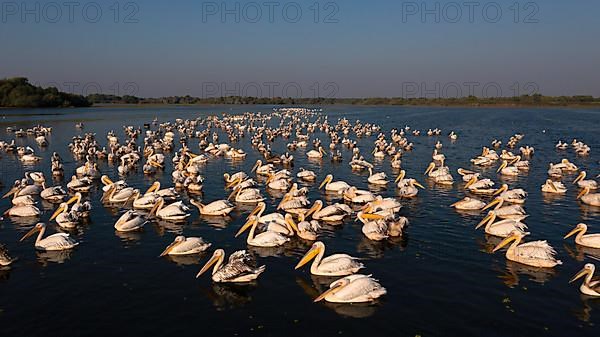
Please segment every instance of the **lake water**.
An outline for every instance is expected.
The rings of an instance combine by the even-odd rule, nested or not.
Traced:
[[[307,267],[295,272],[294,267],[311,243],[295,240],[278,249],[250,249],[267,269],[255,285],[214,285],[208,275],[195,280],[195,274],[210,255],[182,259],[158,258],[159,253],[179,234],[200,236],[229,253],[246,247],[245,237],[233,238],[248,212],[236,209],[229,223],[215,224],[199,216],[195,206],[187,223],[179,225],[153,221],[140,232],[119,235],[112,227],[120,212],[102,205],[98,187],[89,194],[94,208],[90,219],[73,234],[82,243],[74,250],[62,255],[35,253],[32,240],[21,243],[17,241],[34,223],[7,218],[0,222],[0,240],[18,260],[10,269],[0,270],[0,330],[3,336],[143,336],[206,336],[415,336],[455,335],[468,336],[599,336],[600,300],[587,299],[578,292],[579,283],[568,285],[568,281],[589,259],[586,251],[561,238],[578,222],[587,222],[591,232],[600,232],[600,210],[587,207],[574,200],[578,190],[571,183],[575,175],[564,178],[567,195],[549,198],[540,192],[549,163],[566,157],[595,177],[600,172],[598,162],[600,110],[544,109],[357,107],[336,106],[323,108],[332,123],[343,117],[381,124],[389,137],[389,129],[407,126],[422,130],[423,137],[408,136],[415,144],[414,150],[403,157],[403,169],[426,186],[416,199],[403,201],[402,214],[411,220],[405,237],[376,243],[364,238],[354,217],[341,226],[325,227],[320,235],[327,246],[327,255],[339,251],[364,259],[365,273],[373,274],[389,292],[375,305],[345,305],[311,302],[330,281],[311,276]],[[527,240],[547,239],[564,264],[551,270],[533,269],[507,261],[502,252],[490,253],[497,240],[473,228],[482,216],[458,213],[447,206],[466,195],[456,171],[457,167],[472,168],[469,161],[496,137],[505,143],[516,132],[526,134],[518,146],[535,146],[529,173],[507,181],[512,188],[523,188],[529,192],[525,207],[530,216],[526,221],[532,234]],[[0,140],[11,141],[15,135],[6,133],[6,127],[27,128],[37,124],[53,127],[49,148],[39,150],[32,137],[16,138],[19,145],[30,144],[44,159],[41,164],[26,169],[42,171],[50,178],[50,156],[55,150],[64,158],[66,178],[82,163],[75,160],[66,147],[72,136],[94,131],[100,143],[106,143],[106,132],[114,129],[122,141],[124,125],[141,126],[156,117],[160,122],[203,117],[213,114],[271,110],[271,106],[205,106],[193,107],[101,108],[41,110],[0,110]],[[317,185],[328,172],[336,177],[366,190],[368,173],[353,173],[348,164],[351,151],[341,146],[345,161],[338,164],[308,162],[304,150],[295,151],[294,177],[300,166],[314,171],[320,176],[308,195],[311,200],[324,199]],[[246,161],[235,163],[223,158],[212,158],[205,167],[204,200],[222,199],[225,194],[222,172],[249,171],[258,157],[247,136],[239,143],[249,153]],[[438,187],[426,181],[423,172],[431,160],[431,151],[438,138],[444,145],[443,150],[456,181],[452,188]],[[0,175],[4,193],[12,182],[23,175],[25,169],[13,154],[1,153]],[[148,178],[140,171],[125,178],[131,186],[145,190],[156,178],[165,186],[172,186],[170,155],[165,171]],[[572,149],[557,152],[553,145],[560,139],[570,142],[575,137],[593,147],[590,157],[576,157]],[[358,139],[358,145],[369,161],[375,136]],[[376,170],[395,176],[388,159],[375,162]],[[117,179],[116,167],[102,162],[100,171]],[[483,176],[502,183],[494,168],[482,170]],[[40,221],[48,221],[54,206],[44,204]],[[441,127],[442,137],[426,137],[426,129]],[[276,153],[284,152],[286,141],[280,138],[272,145]],[[446,136],[452,129],[459,134],[458,140],[452,143]],[[390,183],[383,196],[395,196],[395,187]],[[9,199],[0,200],[1,211],[9,208]],[[269,211],[280,200],[268,197]],[[197,138],[190,141],[192,151],[198,152]],[[85,122],[84,130],[76,130],[75,122]],[[329,144],[324,134],[313,134]],[[48,232],[57,231],[52,223]]]

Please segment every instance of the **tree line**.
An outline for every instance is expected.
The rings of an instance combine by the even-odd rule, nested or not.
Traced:
[[[33,108],[62,107],[87,107],[93,105],[84,96],[61,92],[55,87],[44,88],[30,84],[27,78],[21,77],[15,77],[17,78],[0,79],[0,107]]]

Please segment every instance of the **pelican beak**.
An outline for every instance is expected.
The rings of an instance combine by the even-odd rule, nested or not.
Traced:
[[[482,210],[483,211],[488,209],[492,207],[497,204],[499,204],[501,199],[497,198],[495,199],[484,207]]]
[[[421,188],[421,189],[425,189],[425,187],[423,185],[416,181],[414,181],[413,184],[414,185]]]
[[[2,196],[3,199],[8,197],[17,192],[18,190],[18,188],[16,187],[12,187],[7,193]]]
[[[235,235],[235,237],[238,237],[240,235],[249,228],[256,224],[254,223],[258,223],[258,219],[249,219],[239,230]]]
[[[227,200],[230,201],[238,191],[239,190],[233,190],[228,197]]]
[[[401,171],[398,176],[395,180],[395,184],[396,183],[405,177],[406,173],[404,170],[401,170]]]
[[[313,302],[318,302],[322,300],[327,296],[330,294],[334,293],[334,292],[342,287],[343,287],[344,284],[342,282],[338,282],[332,287],[324,292],[316,298],[315,298]]]
[[[589,274],[589,270],[588,270],[584,268],[583,269],[579,271],[576,275],[569,280],[569,283],[571,283],[584,276],[588,274]]]
[[[259,164],[257,161],[253,167],[252,166],[251,172],[253,172],[258,168]]]
[[[576,199],[580,199],[585,195],[590,192],[588,188],[586,188],[584,189],[577,195]]]
[[[287,223],[297,232],[299,232],[299,230],[291,215],[288,217],[287,215],[285,218],[286,223]]]
[[[327,176],[319,186],[319,189],[323,188],[323,186],[324,186],[329,182],[330,182],[329,176],[328,178]]]
[[[326,152],[321,148],[319,148],[319,152],[323,155],[325,156],[326,154]]]
[[[105,175],[103,177],[102,175],[101,181],[105,184],[103,185],[108,185],[106,186],[113,184],[113,181],[110,179]]]
[[[305,218],[306,218],[315,212],[319,209],[319,205],[316,203],[315,202],[308,211],[304,214]]]
[[[377,220],[384,219],[384,216],[379,214],[363,213],[362,216],[364,219]]]
[[[496,172],[498,173],[499,172],[503,169],[507,167],[508,163],[505,161],[503,161],[503,162],[499,168],[498,168]]]
[[[226,188],[230,188],[236,185],[241,182],[241,178],[237,178],[235,179],[226,185]]]
[[[495,214],[490,212],[482,221],[477,224],[475,228],[478,229],[489,221],[492,224],[495,219],[496,215]]]
[[[50,221],[54,220],[60,213],[62,213],[65,208],[64,206],[59,206],[58,208],[53,214],[49,220]]]
[[[251,219],[249,218],[259,213],[262,208],[260,204],[256,206],[253,210],[247,217],[247,219]]]
[[[197,278],[199,277],[208,270],[209,270],[211,266],[215,264],[218,260],[219,258],[215,255],[213,253],[213,255],[209,260],[201,269],[197,274],[196,277]]]
[[[73,203],[78,200],[79,200],[78,196],[76,195],[72,197],[66,202],[67,204],[68,205],[69,205]]]
[[[433,162],[429,164],[425,172],[424,171],[424,175],[426,175],[430,173],[435,167],[435,162],[434,164]]]
[[[306,264],[310,261],[317,255],[319,254],[320,250],[317,246],[313,246],[303,257],[298,263],[295,267],[296,270],[300,268]]]
[[[40,230],[36,227],[34,227],[22,237],[19,241],[21,242],[35,234],[35,233],[39,231]]]
[[[501,194],[506,191],[508,190],[508,186],[504,185],[502,186],[496,191],[491,195],[495,196]]]
[[[584,179],[586,175],[583,170],[573,182],[573,184],[575,184],[580,181]]]
[[[476,177],[472,177],[467,183],[465,186],[465,190],[466,189],[477,181],[477,178]]]
[[[161,253],[159,257],[162,257],[168,254],[173,248],[177,246],[178,243],[176,242],[174,242],[172,243],[166,247],[166,249]]]
[[[514,240],[515,240],[515,236],[514,235],[510,235],[512,236],[509,236],[502,241],[494,248],[492,252],[496,252],[497,251],[503,247],[507,245]]]
[[[564,236],[564,239],[566,239],[577,233],[582,230],[581,228],[577,227],[575,228],[568,233],[568,234]]]

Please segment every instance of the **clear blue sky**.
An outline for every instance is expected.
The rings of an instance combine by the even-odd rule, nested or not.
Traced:
[[[314,1],[164,1],[79,1],[77,6],[61,1],[51,2],[60,7],[60,13],[45,1],[20,1],[3,1],[0,10],[0,77],[25,76],[39,84],[58,83],[59,87],[73,91],[92,91],[98,86],[106,93],[134,93],[140,96],[247,94],[278,95],[284,91],[293,97],[298,88],[306,98],[318,92],[321,96],[352,97],[379,96],[455,96],[457,92],[492,96],[498,87],[505,96],[536,90],[546,95],[600,94],[600,0],[495,1],[473,1],[470,6],[463,1],[318,1],[316,7]]]

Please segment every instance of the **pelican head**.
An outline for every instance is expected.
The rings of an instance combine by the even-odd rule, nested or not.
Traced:
[[[68,209],[69,205],[68,204],[63,202],[64,203],[61,203],[55,212],[54,212],[49,220],[50,221],[54,220],[57,216],[63,212],[64,212]]]
[[[101,178],[102,183],[106,186],[108,186],[114,184],[114,183],[110,178],[109,179],[107,175],[103,175]]]
[[[199,277],[208,270],[210,269],[210,267],[216,263],[224,258],[225,253],[223,249],[216,249],[210,259],[207,262],[201,269],[197,274],[196,277],[197,278]]]
[[[319,253],[325,249],[325,245],[320,241],[314,242],[311,248],[302,258],[295,267],[295,269],[299,269],[300,268],[309,262],[319,254]]]
[[[159,181],[155,181],[148,189],[145,193],[147,194],[153,192],[155,192],[160,189],[160,183]]]
[[[307,217],[312,214],[321,210],[323,206],[323,202],[320,200],[316,200],[313,204],[313,206],[303,215],[306,217]]]
[[[519,232],[515,230],[513,230],[510,234],[493,249],[492,252],[495,252],[507,245],[513,241],[519,241],[523,238],[524,234],[522,234]]]
[[[181,236],[177,236],[174,240],[160,255],[160,257],[162,257],[166,255],[171,251],[177,246],[183,242],[185,241],[185,237],[180,235]]]
[[[328,183],[332,182],[333,178],[334,177],[330,174],[328,174],[320,185],[319,188],[320,189]]]
[[[564,239],[566,239],[579,232],[584,233],[587,231],[587,225],[583,223],[580,223],[576,225],[574,229],[570,231],[567,235],[564,236]]]
[[[19,241],[21,242],[28,238],[32,236],[36,233],[41,231],[45,229],[46,225],[43,223],[37,223],[33,228],[22,237]]]
[[[405,178],[406,174],[405,170],[401,170],[398,176],[395,180],[395,184],[396,183],[401,180]]]
[[[161,197],[159,197],[156,201],[155,205],[152,208],[149,213],[149,215],[156,215],[156,213],[164,204],[164,199]]]
[[[490,210],[484,219],[477,224],[475,228],[478,229],[482,226],[489,222],[489,223],[493,223],[494,222],[496,218],[496,214]]]
[[[261,160],[257,160],[254,166],[252,167],[251,172],[255,172],[253,171],[257,170],[258,167],[262,166],[262,162]]]
[[[329,289],[324,292],[316,298],[315,298],[314,302],[318,302],[326,298],[329,294],[334,294],[342,288],[350,284],[351,280],[347,277],[345,277],[338,280],[337,280],[331,284]]]
[[[473,176],[467,183],[464,188],[466,189],[470,186],[478,181],[477,177],[475,176]]]
[[[586,175],[586,171],[581,171],[578,176],[573,182],[573,184],[575,184],[585,179],[587,174]]]
[[[266,208],[266,204],[263,202],[259,202],[253,211],[248,215],[247,219],[249,219],[253,216],[255,216],[259,214],[262,214]]]
[[[287,213],[286,214],[284,218],[286,223],[297,233],[299,232],[299,230],[296,223],[294,222],[293,217],[291,214]],[[304,216],[302,213],[300,216],[300,221],[302,221],[304,220]]]
[[[569,283],[571,283],[584,276],[586,276],[586,281],[591,281],[592,278],[595,270],[595,268],[594,264],[590,263],[586,263],[582,269],[572,278],[570,279]]]
[[[424,175],[426,175],[433,171],[433,170],[436,166],[434,162],[431,162],[428,166],[424,173]]]
[[[249,228],[250,228],[258,224],[259,220],[257,216],[255,215],[251,215],[246,222],[239,230],[235,235],[235,237],[238,237],[239,236]]]

